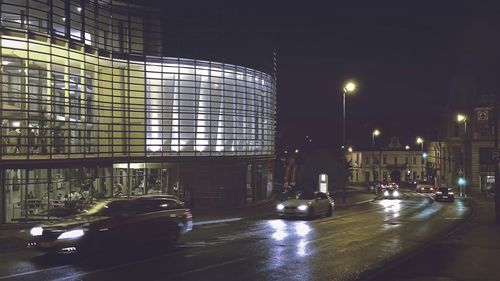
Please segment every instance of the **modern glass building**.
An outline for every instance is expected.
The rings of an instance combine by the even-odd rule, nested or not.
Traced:
[[[0,223],[53,218],[105,197],[153,194],[174,194],[186,199],[197,207],[232,207],[267,198],[272,186],[275,134],[276,83],[273,76],[256,70],[228,64],[190,59],[162,57],[160,15],[146,8],[109,0],[2,0],[0,6],[1,19],[0,24],[1,89],[0,96]]]

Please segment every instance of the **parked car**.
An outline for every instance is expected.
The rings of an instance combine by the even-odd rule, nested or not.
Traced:
[[[333,212],[334,206],[334,202],[332,198],[328,195],[324,193],[320,192],[302,192],[293,199],[289,199],[278,204],[276,208],[279,216],[284,217],[302,217],[313,218],[318,215],[331,216]]]
[[[433,193],[434,191],[434,184],[431,183],[426,181],[419,181],[416,186],[416,192],[429,193]]]
[[[439,186],[434,194],[434,199],[437,201],[448,201],[453,202],[454,200],[454,193],[453,188],[443,186],[440,187]]]
[[[108,199],[95,204],[94,206],[80,214],[33,227],[30,231],[31,237],[28,247],[42,252],[59,253],[92,252],[109,246],[126,247],[129,243],[136,244],[146,241],[151,242],[158,242],[164,245],[174,245],[181,234],[192,230],[193,225],[191,211],[185,208],[183,202],[174,197],[164,196],[144,196],[144,197]]]

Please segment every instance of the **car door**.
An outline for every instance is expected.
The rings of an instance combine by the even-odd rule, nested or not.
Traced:
[[[315,201],[317,206],[317,211],[321,213],[322,213],[326,212],[327,208],[326,203],[326,196],[323,196],[324,194],[320,192],[316,193]]]
[[[323,204],[325,213],[330,209],[331,205],[330,206],[330,201],[327,195],[323,193],[321,193],[322,203]]]

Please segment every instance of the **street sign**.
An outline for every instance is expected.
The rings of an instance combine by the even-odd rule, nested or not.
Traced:
[[[491,153],[491,157],[492,161],[496,162],[500,162],[500,149],[493,149]]]

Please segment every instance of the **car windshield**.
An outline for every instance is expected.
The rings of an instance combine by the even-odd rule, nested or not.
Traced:
[[[297,199],[304,200],[310,200],[315,199],[315,194],[311,192],[304,192],[300,194],[297,197]]]

